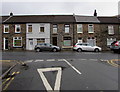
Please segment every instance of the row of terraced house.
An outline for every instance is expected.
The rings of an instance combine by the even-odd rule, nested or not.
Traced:
[[[50,43],[54,45],[59,46],[62,48],[72,48],[76,42],[86,42],[92,45],[95,45],[99,46],[104,50],[108,50],[111,43],[116,40],[120,40],[120,23],[119,16],[101,16],[103,17],[97,16],[95,13],[93,16],[89,16],[71,15],[14,15],[11,12],[9,16],[4,16],[0,17],[2,18],[0,33],[2,37],[1,41],[2,47],[1,49],[4,50],[34,50],[35,45],[38,43]]]

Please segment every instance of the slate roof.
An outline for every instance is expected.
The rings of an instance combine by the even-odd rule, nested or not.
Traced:
[[[116,24],[120,23],[120,20],[116,17],[97,17],[100,22],[101,23],[105,23],[114,24],[118,23]]]
[[[72,15],[18,15],[20,16],[16,15],[18,16],[12,15],[14,16],[2,16],[2,23],[77,23],[75,22],[80,23],[101,23],[105,24],[103,23],[109,23],[111,24],[118,23],[116,24],[120,23],[120,19],[116,17],[106,17],[108,16],[103,17],[89,16]]]
[[[69,23],[70,22],[75,22],[75,20],[73,16],[71,15],[26,15],[24,16],[13,16],[6,21],[4,22],[7,23],[48,23],[57,22],[58,23],[65,22]]]
[[[96,18],[98,17],[92,16],[83,16],[75,15],[76,22],[83,23],[99,23],[100,21]]]

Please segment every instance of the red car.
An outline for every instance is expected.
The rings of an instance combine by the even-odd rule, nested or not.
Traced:
[[[118,53],[116,52],[120,53],[120,41],[113,41],[115,42],[111,43],[110,49],[115,53]]]

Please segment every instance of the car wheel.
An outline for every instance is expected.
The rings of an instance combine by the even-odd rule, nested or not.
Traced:
[[[96,48],[94,51],[97,52],[99,52],[99,49]]]
[[[79,48],[78,47],[77,52],[82,52],[82,50],[83,49]]]
[[[40,52],[41,51],[38,47],[36,50],[36,52]]]
[[[54,47],[52,51],[54,52],[57,52],[57,49],[55,48]]]

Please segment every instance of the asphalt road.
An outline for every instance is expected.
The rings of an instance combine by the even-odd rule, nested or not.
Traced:
[[[40,53],[32,52],[3,52],[3,59],[8,60],[20,60],[26,63],[27,66],[24,66],[18,65],[11,71],[11,75],[14,75],[8,79],[4,79],[3,81],[4,85],[3,86],[3,90],[21,90],[32,90],[31,92],[34,90],[61,90],[68,90],[70,91],[77,90],[80,92],[86,91],[95,92],[93,91],[100,92],[118,92],[114,90],[118,90],[119,86],[118,77],[119,68],[113,64],[109,62],[106,62],[112,59],[118,59],[118,55],[120,54],[116,54],[109,52],[102,52],[98,53],[90,52],[83,52],[81,53],[69,51],[64,51],[66,52],[55,52],[57,53],[51,52],[38,52]]]
[[[81,58],[85,59],[83,58],[88,59],[105,59],[103,60],[107,59],[105,60],[112,59],[118,59],[120,56],[120,54],[116,54],[112,52],[101,52],[97,53],[93,52],[79,52],[81,53],[77,52],[70,51],[54,52],[37,52],[33,51],[33,52],[28,51],[22,52],[14,52],[10,51],[12,52],[4,51],[6,52],[2,52],[2,59],[5,60],[20,60],[24,61],[24,60],[39,59],[61,59],[59,58],[64,59],[62,58],[67,59]]]

